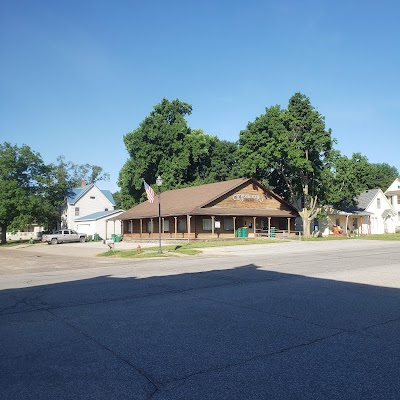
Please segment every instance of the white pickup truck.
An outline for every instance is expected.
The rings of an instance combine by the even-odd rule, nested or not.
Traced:
[[[66,229],[62,230],[60,230],[52,234],[46,234],[42,236],[42,242],[46,242],[49,244],[55,244],[67,242],[79,242],[83,243],[83,242],[87,241],[87,234],[83,233],[79,233],[74,230]]]

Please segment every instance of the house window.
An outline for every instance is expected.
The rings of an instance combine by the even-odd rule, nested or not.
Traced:
[[[209,219],[203,219],[202,222],[203,227],[203,231],[212,231],[212,220],[211,218]]]
[[[381,203],[380,198],[377,198],[377,209],[380,209],[381,207]]]
[[[397,204],[400,204],[400,195],[397,195]]]
[[[335,224],[336,226],[340,226],[340,219],[338,218],[336,218]]]
[[[148,220],[147,223],[147,232],[152,233],[153,231],[153,222],[152,220]]]
[[[108,208],[105,208],[105,211],[108,211]]]
[[[164,232],[169,232],[169,220],[164,220]]]
[[[353,229],[358,229],[358,220],[359,219],[355,218],[353,220]]]
[[[233,231],[234,227],[233,229],[233,218],[225,218],[224,221],[224,230],[227,231]]]
[[[79,207],[75,207],[75,216],[79,216]]]
[[[400,221],[400,212],[398,212],[398,221]]]
[[[278,226],[279,226],[279,230],[287,230],[287,220],[285,219],[279,219]]]
[[[95,199],[95,196],[90,196],[90,199]]]
[[[186,232],[186,219],[178,219],[178,232]]]

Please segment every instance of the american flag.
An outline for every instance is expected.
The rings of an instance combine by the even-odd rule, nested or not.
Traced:
[[[143,181],[144,183],[144,185],[147,196],[149,202],[152,203],[154,202],[155,195],[154,190],[145,182],[147,181]]]

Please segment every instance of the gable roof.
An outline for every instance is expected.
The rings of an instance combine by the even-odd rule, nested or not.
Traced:
[[[379,189],[368,189],[361,193],[357,199],[357,203],[358,207],[364,210],[368,208],[372,202],[381,190]]]
[[[80,199],[91,189],[95,186],[98,188],[95,184],[91,184],[85,186],[69,189],[67,191],[67,201],[69,205],[73,205]],[[106,198],[111,202],[113,206],[115,206],[115,202],[113,197],[110,191],[108,190],[103,190],[99,189]]]
[[[400,177],[399,177],[397,178],[396,178],[385,192],[385,195],[391,196],[394,195],[399,195],[400,191]]]
[[[75,222],[89,221],[93,220],[97,220],[105,217],[109,217],[113,215],[119,213],[121,213],[125,210],[109,210],[107,211],[102,211],[94,213],[91,214],[86,216],[80,217],[75,219]]]
[[[211,212],[204,207],[209,206],[222,197],[251,183],[256,185],[286,206],[287,210],[274,210],[274,216],[290,217],[298,215],[297,210],[279,196],[253,178],[239,178],[231,180],[201,185],[166,191],[161,193],[160,197],[161,207],[161,215],[165,217],[169,216],[190,215],[209,215]],[[149,218],[158,216],[158,202],[156,198],[153,204],[146,201],[121,214],[118,218],[122,220],[144,218]],[[258,210],[253,208],[241,208],[236,212],[242,215],[247,215],[252,216],[265,215],[265,209]],[[212,214],[217,215],[232,215],[232,209],[222,208],[218,209],[212,208]]]
[[[356,200],[356,206],[350,207],[343,211],[346,213],[361,215],[373,215],[373,212],[366,211],[378,195],[378,194],[382,194],[382,199],[388,201],[385,195],[380,188],[376,189],[370,189],[366,190],[359,195]],[[394,213],[391,207],[388,209],[383,209],[383,215],[390,215]]]

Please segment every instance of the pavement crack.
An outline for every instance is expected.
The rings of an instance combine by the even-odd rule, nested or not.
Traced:
[[[120,354],[109,347],[105,345],[100,341],[94,337],[90,335],[64,319],[61,318],[50,310],[45,310],[49,313],[55,318],[68,326],[80,335],[91,341],[104,350],[110,353],[115,357],[133,369],[143,377],[145,378],[148,383],[152,386],[154,390],[151,395],[158,391],[160,385],[158,382],[151,378],[149,374],[139,367]]]
[[[209,368],[199,371],[193,373],[185,376],[163,382],[163,388],[167,385],[182,382],[180,386],[184,384],[185,381],[193,377],[201,375],[225,370],[243,365],[253,361],[258,360],[277,355],[286,353],[297,349],[309,347],[321,342],[335,337],[343,334],[346,332],[335,332],[335,333],[317,338],[310,341],[291,346],[285,347],[278,350],[266,353],[261,354],[245,359],[236,362],[230,363],[224,365],[219,367]]]

